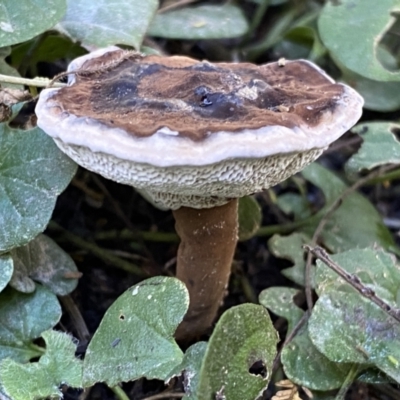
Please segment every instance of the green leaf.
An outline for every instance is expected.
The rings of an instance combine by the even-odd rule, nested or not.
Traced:
[[[42,335],[44,331],[50,329],[58,322],[61,317],[61,308],[55,295],[43,287],[38,285],[35,292],[30,294],[23,294],[7,287],[0,295],[0,360],[8,357],[20,362],[28,362],[31,358],[36,357],[42,354],[40,350],[31,342]]]
[[[66,0],[3,0],[0,4],[0,40],[1,46],[6,46],[22,42],[28,40],[41,33],[53,27],[62,17],[65,13],[66,9]]]
[[[359,279],[379,296],[395,307],[400,305],[400,266],[393,255],[380,249],[369,248],[363,249],[354,249],[330,256],[337,263],[349,273],[357,275]],[[340,290],[346,290],[351,292],[354,290],[344,280],[333,271],[324,265],[321,261],[317,261],[317,266],[315,276],[316,290],[319,295],[328,292]]]
[[[281,271],[284,276],[298,284],[304,286],[305,284],[305,268],[306,264],[304,256],[304,251],[302,247],[305,244],[311,241],[310,237],[304,233],[298,232],[299,233],[294,233],[288,236],[273,235],[268,242],[269,251],[270,250],[274,256],[292,261],[294,265]]]
[[[239,208],[238,213],[239,227],[239,231],[238,235],[240,241],[248,240],[254,236],[258,230],[261,224],[262,216],[261,209],[257,201],[253,197],[249,196],[246,196],[239,199]]]
[[[400,82],[385,82],[368,79],[350,71],[345,71],[341,67],[343,74],[341,79],[356,90],[364,99],[364,108],[367,109],[380,112],[387,112],[394,111],[400,108]]]
[[[353,292],[339,290],[335,292],[330,291],[321,295],[316,304],[309,322],[309,334],[314,345],[329,359],[336,362],[350,362],[368,366],[375,366],[400,383],[400,324],[383,312],[380,308],[370,301]]]
[[[320,41],[317,31],[313,28],[309,26],[295,26],[286,33],[282,40],[278,42],[274,49],[276,53],[292,59],[299,58],[306,58],[312,60],[316,60],[322,56],[327,51]]]
[[[148,35],[172,39],[189,39],[193,40],[208,39],[217,39],[238,37],[244,35],[248,29],[248,24],[240,8],[230,4],[223,5],[202,5],[194,7],[188,7],[163,13],[157,14],[149,27]]]
[[[329,217],[321,235],[322,241],[325,246],[334,252],[344,251],[352,248],[378,245],[396,252],[397,249],[391,234],[382,221],[381,217],[373,205],[361,194],[354,192],[344,198],[341,204]],[[325,206],[313,216],[303,220],[296,233],[286,236],[274,235],[268,242],[270,251],[277,257],[285,258],[293,262],[295,266],[283,270],[282,274],[300,285],[304,285],[305,261],[302,246],[310,241],[320,221],[326,214],[327,210],[331,205],[347,188],[344,182],[327,169],[314,162],[302,171],[302,175],[308,180],[322,190],[325,198]]]
[[[260,304],[269,309],[271,312],[288,320],[288,334],[290,334],[295,326],[303,316],[304,311],[295,304],[293,298],[300,292],[296,289],[285,287],[271,287],[262,291],[259,296],[259,300]]]
[[[318,11],[313,7],[305,11],[301,18],[298,18],[299,14],[299,9],[296,7],[288,7],[277,14],[276,18],[270,20],[267,28],[268,32],[257,44],[257,42],[246,49],[246,54],[251,61],[264,56],[268,50],[273,46],[277,46],[277,51],[284,50],[283,54],[288,53],[288,57],[292,57],[291,51],[293,50],[298,54],[299,47],[292,42],[284,41],[283,47],[279,44],[283,39],[286,33],[294,26],[300,26],[315,18]],[[304,47],[300,45],[300,51],[304,52]]]
[[[368,299],[364,298],[341,278],[318,261],[316,277],[317,292],[320,296],[314,308],[309,324],[309,333],[312,341],[330,360],[338,362],[351,362],[369,366],[375,366],[397,381],[400,381],[400,324]],[[357,276],[361,281],[365,285],[391,306],[400,307],[400,269],[394,256],[381,250],[367,249],[355,249],[331,256],[333,260],[349,273]]]
[[[46,343],[46,349],[44,355],[40,358],[39,362],[24,364],[20,364],[10,359],[6,359],[0,362],[0,382],[6,394],[14,400],[35,400],[41,398],[56,397],[62,399],[63,395],[59,388],[62,384],[73,387],[82,387],[82,362],[75,358],[76,345],[73,341],[71,337],[63,332],[49,331],[43,332],[42,336]]]
[[[369,123],[358,124],[352,131],[361,135],[363,142],[361,147],[356,154],[351,157],[346,166],[346,171],[350,173],[360,172],[363,169],[371,169],[378,166],[389,164],[400,164],[400,143],[393,133],[400,129],[400,125],[398,124],[387,122],[371,122]]]
[[[322,232],[322,238],[324,245],[334,252],[339,252],[358,247],[360,248],[377,245],[387,249],[395,249],[395,244],[392,235],[383,223],[381,217],[378,212],[368,199],[359,193],[355,192],[349,195],[343,200],[341,204],[328,220]],[[325,214],[327,209],[347,188],[344,182],[327,169],[316,163],[314,163],[303,170],[302,175],[309,181],[321,189],[325,197],[325,206],[315,215],[311,218],[301,227],[301,231],[310,236],[313,234],[320,220]]]
[[[376,385],[379,384],[388,384],[395,383],[394,381],[381,371],[375,368],[371,368],[371,369],[364,370],[357,378],[358,381]]]
[[[11,48],[9,47],[0,47],[0,74],[11,76],[15,76],[19,77],[20,76],[17,70],[9,65],[5,60],[5,58],[9,56],[11,52]],[[6,83],[1,82],[1,86],[10,88],[15,89],[23,89],[23,85],[19,85]]]
[[[187,291],[183,283],[176,279],[165,277],[155,277],[144,281],[129,289],[116,300],[108,310],[89,344],[84,361],[84,387],[90,386],[99,381],[106,382],[109,386],[113,386],[122,381],[129,381],[144,377],[151,379],[166,379],[171,370],[181,363],[183,355],[173,337],[174,332],[181,321],[188,307],[189,299]]]
[[[289,215],[293,215],[294,220],[301,220],[310,217],[312,214],[312,208],[306,196],[297,194],[297,193],[288,192],[278,196],[276,202],[278,206],[285,214]]]
[[[307,324],[305,324],[291,342],[282,349],[281,360],[286,374],[289,379],[299,385],[304,386],[310,389],[324,391],[335,389],[341,387],[352,365],[347,363],[335,363],[319,352],[310,339],[307,328]]]
[[[14,270],[12,257],[8,254],[3,254],[5,255],[0,255],[0,292],[5,288],[11,279]]]
[[[126,0],[99,0],[95,2],[91,0],[67,0],[67,12],[64,18],[58,26],[58,29],[69,36],[75,41],[80,41],[83,45],[88,46],[106,47],[110,45],[121,44],[132,46],[139,50],[149,24],[155,13],[158,7],[158,0],[132,0],[127,3]]]
[[[44,230],[51,216],[57,196],[64,190],[76,171],[76,164],[61,152],[50,137],[38,128],[27,131],[15,130],[4,124],[0,124],[0,210],[0,253],[25,244],[31,240]]]
[[[35,281],[39,282],[58,295],[63,296],[71,292],[76,288],[78,281],[76,277],[78,270],[72,258],[65,252],[51,239],[44,235],[39,235],[33,240],[26,245],[10,251],[14,264],[14,273],[10,285],[17,290],[28,293],[35,290]]]
[[[278,336],[269,317],[267,310],[262,306],[250,304],[244,304],[232,308],[226,311],[219,320],[209,341],[200,372],[200,377],[196,400],[214,400],[218,394],[223,398],[231,400],[253,400],[258,397],[267,386],[271,376],[273,361],[276,355],[276,345],[278,341]],[[255,372],[251,369],[258,366],[260,370]]]
[[[16,116],[21,109],[24,103],[20,102],[16,103],[16,99],[13,99],[13,101],[8,101],[3,98],[2,103],[2,118],[3,122],[11,120]],[[0,74],[17,77],[21,76],[20,75],[17,70],[9,65],[4,59],[9,56],[11,52],[11,47],[0,47]],[[1,94],[2,88],[6,88],[23,91],[24,86],[19,84],[13,84],[2,82],[0,82],[0,96]]]
[[[61,59],[74,59],[87,53],[87,51],[78,44],[73,42],[68,38],[64,36],[52,34],[53,35],[46,35],[42,40],[37,42],[31,41],[23,43],[13,47],[11,58],[12,65],[20,66],[23,62],[25,67],[26,62],[29,61],[29,66],[36,66],[37,63],[42,62],[50,63],[58,61]],[[35,46],[35,51],[30,56],[28,60],[26,59],[27,53],[31,52],[32,46]]]
[[[400,81],[400,71],[393,72],[383,67],[377,57],[377,50],[380,40],[397,19],[394,14],[400,10],[400,0],[341,0],[327,2],[321,12],[318,25],[321,39],[330,52],[334,60],[360,75],[373,80],[386,81]]]
[[[172,377],[181,375],[183,373],[184,378],[183,382],[185,393],[183,400],[198,400],[198,384],[200,376],[200,371],[204,357],[207,347],[207,342],[198,342],[188,348],[185,353],[181,364],[174,369],[173,370],[167,380],[170,380]]]

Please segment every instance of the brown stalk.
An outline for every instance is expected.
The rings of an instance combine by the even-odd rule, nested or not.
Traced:
[[[190,301],[189,309],[175,336],[179,339],[189,340],[199,336],[207,330],[211,325],[223,300],[228,283],[234,254],[238,238],[238,200],[236,199],[222,206],[206,209],[196,209],[185,207],[173,211],[176,223],[176,230],[181,240],[178,252],[176,277],[185,283],[189,291]]]

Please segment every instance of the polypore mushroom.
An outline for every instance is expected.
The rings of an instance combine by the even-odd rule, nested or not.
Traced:
[[[363,100],[352,88],[334,81],[313,63],[304,60],[277,62],[259,66],[248,63],[211,63],[183,57],[144,56],[112,47],[79,58],[70,64],[69,85],[63,88],[42,90],[36,109],[39,126],[54,139],[60,149],[82,166],[117,182],[132,185],[161,207],[172,209],[181,241],[178,253],[176,276],[187,285],[190,296],[190,308],[177,333],[177,337],[186,339],[200,334],[212,324],[224,296],[237,240],[237,199],[273,186],[299,171],[318,157],[328,145],[354,125],[361,115]]]

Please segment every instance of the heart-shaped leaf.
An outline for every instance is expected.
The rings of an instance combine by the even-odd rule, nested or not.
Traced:
[[[350,274],[354,274],[366,285],[377,294],[388,301],[392,306],[396,306],[397,302],[400,302],[400,265],[396,262],[396,258],[391,254],[386,252],[381,249],[366,248],[364,249],[354,249],[341,253],[333,255],[332,259],[336,262]],[[317,266],[315,276],[316,290],[319,295],[330,291],[344,290],[344,286],[350,288],[343,279],[330,269],[325,266],[321,261],[317,261]]]
[[[400,125],[395,123],[387,122],[371,122],[369,123],[358,124],[352,131],[361,135],[363,142],[361,147],[356,154],[351,157],[346,166],[346,171],[350,173],[360,172],[363,169],[371,169],[378,166],[389,164],[400,164],[400,143],[393,133],[400,130]]]
[[[355,192],[344,198],[341,204],[328,220],[321,234],[324,245],[334,252],[341,252],[356,247],[366,247],[376,245],[382,246],[387,249],[395,249],[396,246],[390,233],[383,223],[380,215],[376,209],[367,198],[359,193]],[[315,162],[303,170],[302,174],[309,181],[318,187],[322,190],[325,198],[325,207],[318,212],[314,217],[309,219],[300,229],[309,236],[312,236],[320,220],[325,214],[327,209],[347,188],[346,184],[334,174]]]
[[[61,308],[55,295],[45,288],[38,285],[34,293],[24,294],[16,291],[10,288],[6,288],[0,295],[0,360],[8,357],[19,362],[27,362],[32,358],[42,355],[42,351],[37,346],[33,344],[33,340],[39,338],[44,331],[50,329],[58,322],[61,317]]]
[[[351,368],[352,364],[346,363],[336,363],[328,359],[325,355],[318,351],[310,339],[306,323],[301,329],[294,338],[282,351],[281,359],[285,372],[289,379],[298,384],[314,390],[325,391],[335,389],[341,387],[345,380],[347,375]]]
[[[74,262],[70,256],[65,252],[51,239],[44,235],[38,235],[34,240],[30,241],[27,245],[13,249],[10,253],[12,257],[14,265],[14,273],[10,285],[17,290],[28,293],[35,290],[35,281],[39,282],[51,290],[58,295],[63,296],[71,292],[76,288],[78,281],[79,273]]]
[[[63,191],[72,178],[76,170],[76,164],[59,150],[51,138],[38,128],[27,131],[12,129],[7,124],[0,124],[0,253],[25,244],[35,237],[45,229],[50,218],[58,195]]]
[[[338,0],[326,2],[319,18],[318,25],[321,38],[324,44],[331,53],[332,57],[348,69],[372,80],[385,81],[400,81],[400,71],[393,72],[383,67],[377,57],[378,46],[382,37],[386,33],[396,20],[395,13],[400,11],[400,2],[396,0]]]
[[[329,217],[320,236],[324,245],[334,252],[344,251],[356,247],[362,247],[378,245],[394,251],[398,250],[389,231],[385,226],[378,212],[369,200],[359,193],[355,192],[345,197],[339,206]],[[304,257],[303,245],[310,242],[312,236],[321,220],[326,214],[331,204],[339,198],[347,188],[344,182],[327,169],[314,162],[303,170],[302,174],[309,181],[321,189],[325,199],[325,205],[321,210],[311,217],[305,218],[297,228],[297,232],[287,236],[274,235],[269,241],[270,250],[276,256],[293,261],[294,266],[283,270],[284,275],[298,284],[304,285],[305,262]]]
[[[267,386],[271,376],[272,364],[276,354],[276,345],[278,341],[278,336],[273,326],[267,311],[263,306],[250,304],[245,304],[231,308],[226,311],[219,320],[209,341],[200,371],[200,379],[198,385],[197,396],[193,399],[208,400],[219,398],[225,398],[231,400],[253,400],[258,397]]]
[[[274,256],[292,261],[294,265],[292,267],[282,270],[282,274],[296,283],[303,286],[305,285],[305,269],[306,263],[304,257],[304,251],[302,247],[305,244],[310,242],[310,237],[303,233],[297,232],[287,236],[276,235],[272,236],[268,242],[269,249],[273,254]]]
[[[66,0],[2,0],[0,7],[0,40],[1,46],[6,46],[22,42],[28,40],[41,33],[53,27],[62,17],[65,13],[66,9]]]
[[[379,368],[396,381],[400,381],[400,323],[386,313],[370,300],[363,297],[341,278],[318,261],[315,277],[316,287],[319,297],[309,322],[309,331],[310,337],[315,346],[329,359],[336,362],[350,362]],[[333,260],[349,273],[358,277],[364,285],[391,306],[399,308],[400,304],[400,268],[393,256],[381,250],[368,249],[355,249],[331,256]]]
[[[248,24],[240,8],[231,4],[219,5],[204,5],[183,8],[163,13],[157,14],[151,24],[148,31],[148,35],[174,39],[190,39],[194,40],[205,39],[217,39],[237,37],[245,34],[248,29]]]
[[[158,0],[131,0],[127,2],[124,0],[99,0],[94,2],[91,0],[67,0],[67,11],[65,16],[58,26],[59,30],[71,37],[74,41],[78,41],[87,46],[106,47],[110,45],[123,44],[132,46],[139,50],[148,26],[158,7]]]
[[[63,395],[59,388],[62,384],[73,387],[82,387],[82,362],[75,358],[76,345],[73,341],[71,337],[64,333],[48,330],[41,335],[46,343],[45,353],[40,358],[39,362],[24,364],[20,364],[11,359],[5,359],[0,362],[0,384],[7,395],[14,400],[33,400],[51,397],[52,398],[62,398]]]
[[[320,296],[314,308],[309,324],[309,334],[314,345],[329,359],[336,362],[356,363],[367,366],[375,366],[400,383],[400,324],[392,318],[388,316],[377,306],[369,300],[360,297],[358,293],[339,290],[338,291],[325,293]]]
[[[304,311],[297,306],[294,302],[294,297],[300,292],[296,289],[285,287],[271,287],[262,291],[259,296],[259,303],[275,314],[288,320],[288,327],[287,331],[289,335],[295,326],[303,316]]]
[[[155,277],[144,281],[129,289],[117,299],[107,311],[99,327],[95,333],[88,347],[85,357],[83,379],[85,387],[90,386],[99,381],[105,382],[110,386],[115,386],[118,382],[134,380],[142,377],[165,380],[173,368],[181,363],[183,356],[182,352],[174,340],[173,335],[177,327],[182,320],[188,306],[189,300],[187,291],[183,283],[176,279],[165,277]]]
[[[183,382],[185,393],[183,400],[198,400],[198,384],[200,377],[200,372],[202,364],[207,347],[207,342],[198,342],[188,348],[185,353],[181,364],[174,369],[170,374],[170,376],[166,379],[169,380],[173,377],[183,374],[184,377]]]

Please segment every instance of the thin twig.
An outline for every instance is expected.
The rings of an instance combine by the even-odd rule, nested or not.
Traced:
[[[393,318],[400,322],[400,309],[391,307],[391,306],[375,294],[373,290],[363,284],[357,275],[351,274],[346,271],[339,265],[333,261],[325,250],[319,246],[313,247],[308,245],[304,245],[305,249],[312,254],[330,268],[348,283],[355,289],[364,297],[372,301],[386,313]]]
[[[102,192],[108,198],[112,205],[116,214],[124,223],[129,229],[137,234],[137,230],[130,220],[125,214],[120,205],[115,199],[103,183],[99,178],[99,177],[92,173],[92,179]],[[153,255],[148,249],[142,237],[138,235],[137,241],[141,244],[142,250],[146,255],[153,265],[157,265]]]
[[[125,271],[141,277],[148,277],[149,274],[145,270],[134,264],[114,255],[109,251],[100,247],[95,243],[87,241],[79,236],[76,235],[68,231],[53,221],[50,221],[48,227],[51,229],[56,230],[63,233],[63,236],[70,242],[81,248],[86,250],[90,252],[99,258],[115,267],[119,268]]]
[[[128,396],[124,390],[123,390],[121,386],[117,385],[109,388],[114,392],[118,400],[130,400]]]
[[[256,232],[255,236],[259,237],[270,236],[274,234],[286,234],[292,232],[301,227],[308,224],[309,222],[313,220],[313,217],[309,217],[304,219],[296,221],[286,223],[282,224],[270,225],[260,227],[258,231]]]
[[[179,393],[163,392],[165,393],[161,393],[142,399],[143,400],[155,400],[171,398],[180,398],[184,397],[185,393]]]
[[[335,396],[335,400],[344,400],[345,396],[353,382],[354,382],[362,367],[360,364],[354,363],[351,367],[339,391]]]
[[[99,177],[94,174],[90,176],[92,177],[91,178],[101,191],[106,198],[110,201],[114,211],[117,215],[132,232],[137,232],[137,230],[130,220],[129,219],[125,214],[120,205],[118,201],[116,201],[110,192],[107,188],[103,183]]]
[[[74,70],[62,72],[53,77],[53,79],[49,82],[47,86],[50,87],[54,86],[55,88],[58,84],[57,81],[61,79],[70,75],[83,76],[89,76],[109,71],[115,68],[126,60],[131,58],[134,59],[140,59],[144,56],[142,54],[136,51],[132,50],[124,50],[120,49],[122,50],[112,59],[92,68],[81,68]],[[66,86],[66,83],[61,85]]]
[[[344,199],[369,181],[397,167],[396,165],[388,165],[370,173],[356,182],[348,188],[328,206],[324,216],[321,219],[315,231],[311,240],[310,246],[315,246],[319,239],[327,222],[328,222],[332,215],[342,203]],[[310,311],[313,306],[311,282],[311,268],[313,257],[311,252],[308,252],[305,271],[305,290],[307,306]]]
[[[241,47],[243,48],[249,41],[250,39],[261,23],[268,8],[270,4],[270,0],[266,0],[259,2],[258,6],[254,13],[248,30],[243,39]]]
[[[40,87],[47,87],[51,81],[50,79],[38,77],[39,78],[30,79],[0,74],[0,83],[5,82],[3,83],[17,84],[29,86]],[[60,83],[56,83],[55,82],[54,87],[62,87],[66,86],[66,84]]]
[[[90,337],[89,331],[80,311],[73,299],[68,295],[64,296],[60,296],[59,298],[64,307],[69,315],[72,321],[78,337],[80,341],[88,341]]]
[[[104,231],[98,232],[94,234],[94,240],[134,240],[143,239],[144,241],[157,242],[171,243],[175,243],[179,242],[179,238],[177,234],[172,232],[144,231],[132,231],[128,229],[124,229],[120,230],[114,230]]]
[[[197,0],[181,0],[176,2],[161,8],[158,10],[158,14],[164,13],[165,12],[170,11],[176,8],[189,4],[199,1]]]

